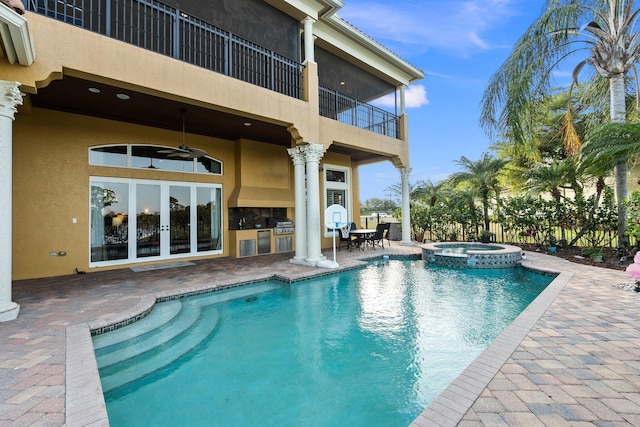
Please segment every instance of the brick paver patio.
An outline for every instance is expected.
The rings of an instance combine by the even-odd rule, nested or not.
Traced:
[[[611,285],[631,280],[624,272],[574,264],[555,257],[528,252],[525,265],[564,273],[464,372],[413,423],[418,426],[640,426],[640,295]],[[21,305],[18,320],[0,324],[0,426],[53,426],[108,425],[92,351],[89,329],[135,316],[152,304],[155,296],[226,285],[278,275],[290,279],[331,272],[289,263],[290,253],[241,259],[197,260],[193,266],[138,272],[129,269],[15,282],[12,299]],[[371,251],[338,252],[338,260],[342,269],[357,266],[362,258],[420,253],[419,247],[401,246],[395,241],[390,249]]]

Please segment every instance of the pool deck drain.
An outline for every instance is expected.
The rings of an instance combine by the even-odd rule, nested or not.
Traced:
[[[526,266],[563,273],[518,318],[414,421],[413,426],[491,426],[495,425],[530,426],[627,426],[640,425],[640,295],[611,285],[631,281],[624,272],[574,264],[552,256],[527,251]],[[153,301],[150,295],[173,295],[180,289],[198,290],[210,286],[224,286],[277,275],[294,280],[315,275],[319,269],[289,263],[290,253],[242,259],[228,258],[198,261],[187,269],[170,269],[133,273],[127,269],[61,277],[14,282],[12,299],[21,305],[21,313],[14,322],[0,323],[0,426],[63,426],[108,425],[89,334],[90,325],[104,325],[136,315]],[[380,258],[384,255],[407,255],[420,253],[420,247],[403,246],[394,241],[392,247],[374,251],[356,252],[338,251],[338,263],[345,268],[357,267],[363,257]]]

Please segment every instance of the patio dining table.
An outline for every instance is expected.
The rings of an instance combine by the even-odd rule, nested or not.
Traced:
[[[364,244],[376,231],[376,229],[357,229],[349,231],[350,236],[355,236],[356,238],[355,246],[359,249],[364,250]]]

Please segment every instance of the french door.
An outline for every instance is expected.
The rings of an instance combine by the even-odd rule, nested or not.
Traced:
[[[217,185],[198,183],[97,178],[91,178],[91,225],[90,230],[91,252],[91,265],[113,264],[160,259],[166,259],[211,253],[220,253],[222,249],[222,224],[221,187]]]

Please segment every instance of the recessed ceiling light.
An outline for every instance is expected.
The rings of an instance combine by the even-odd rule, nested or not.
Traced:
[[[250,122],[244,122],[243,125],[248,127],[253,125],[252,124],[251,122]]]
[[[93,87],[88,88],[88,90],[93,93],[97,93],[96,94],[101,92],[101,90],[97,88]]]
[[[347,83],[345,81],[341,81],[340,84],[340,85],[344,85]]]
[[[127,100],[130,99],[130,96],[122,93],[118,93],[117,95],[116,93],[116,97],[123,100]]]

